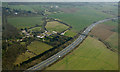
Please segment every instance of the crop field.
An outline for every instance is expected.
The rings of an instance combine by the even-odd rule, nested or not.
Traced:
[[[61,32],[67,29],[68,27],[69,29],[69,27],[63,24],[56,21],[51,21],[53,22],[47,22],[47,25],[45,26],[47,30],[52,31]]]
[[[66,10],[67,10],[70,11],[71,9],[63,7],[66,8],[64,9],[65,11],[62,13],[52,14],[48,16],[54,18],[59,19],[73,27],[72,30],[78,32],[91,24],[96,21],[97,21],[107,18],[114,17],[112,15],[106,14],[97,10],[92,7],[88,6],[82,6],[78,7],[71,7],[76,9],[76,11],[74,11],[71,13],[66,13]]]
[[[118,22],[117,21],[119,20],[113,20],[115,21],[111,21],[105,22],[96,26],[91,32],[90,35],[93,35],[103,40],[108,43],[110,44],[108,45],[110,45],[112,49],[118,50]]]
[[[18,63],[18,65],[23,62],[29,59],[30,58],[35,57],[33,56],[37,56],[35,54],[25,51],[27,52],[23,53],[17,57],[16,61],[15,61],[14,65],[17,65]]]
[[[117,70],[118,68],[118,54],[113,52],[106,48],[106,46],[101,42],[94,38],[88,36],[82,44],[76,49],[68,55],[63,59],[59,61],[53,65],[47,68],[47,70]]]
[[[42,20],[41,21],[42,17],[9,17],[8,19],[8,23],[18,28],[19,29],[23,28],[27,28],[35,26],[36,24],[41,25],[42,25],[43,21]]]
[[[50,49],[51,48],[53,47],[51,46],[46,44],[38,41],[35,41],[31,43],[27,48],[28,50],[38,55],[39,54],[43,53],[45,51]]]
[[[90,35],[93,35],[103,40],[107,39],[107,38],[113,34],[115,32],[110,31],[114,28],[116,27],[112,26],[111,26],[100,24],[98,25],[91,31]]]

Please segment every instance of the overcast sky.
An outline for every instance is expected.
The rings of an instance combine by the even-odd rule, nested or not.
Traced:
[[[119,2],[120,0],[0,0],[3,2]]]

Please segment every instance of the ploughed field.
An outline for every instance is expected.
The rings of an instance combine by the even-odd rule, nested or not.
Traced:
[[[113,49],[118,50],[118,20],[112,20],[114,21],[109,21],[98,25],[91,31],[90,35],[92,35],[102,40],[103,41],[108,42],[106,43],[110,45],[109,46]]]
[[[53,65],[47,68],[47,70],[117,70],[118,68],[118,54],[109,50],[110,49],[107,49],[105,45],[101,42],[96,39],[89,36],[88,36],[82,44],[76,49],[68,55],[63,59],[59,61]]]

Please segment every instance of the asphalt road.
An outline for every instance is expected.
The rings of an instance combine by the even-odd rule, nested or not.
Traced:
[[[84,31],[75,41],[65,48],[56,54],[47,59],[36,65],[26,70],[26,71],[31,70],[41,70],[46,67],[53,63],[59,59],[64,56],[72,50],[77,46],[85,39],[86,35],[88,35],[88,34],[95,25],[102,23],[106,21],[108,21],[114,19],[118,19],[116,18],[111,18],[109,19],[105,19],[92,24],[84,30]]]

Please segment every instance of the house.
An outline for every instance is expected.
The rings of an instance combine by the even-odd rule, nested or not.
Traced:
[[[56,31],[52,31],[53,34],[57,34],[57,32]]]
[[[17,15],[19,13],[16,12],[13,14]]]

